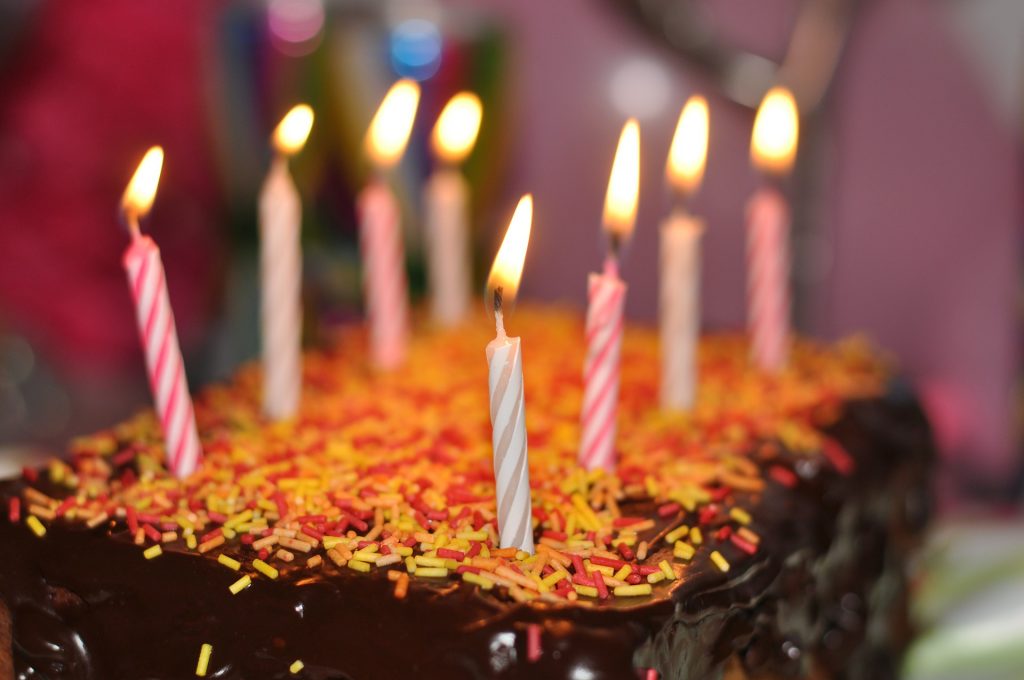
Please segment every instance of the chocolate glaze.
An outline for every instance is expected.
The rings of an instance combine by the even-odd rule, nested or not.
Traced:
[[[473,585],[446,581],[430,584],[415,579],[406,600],[395,599],[383,569],[364,576],[326,563],[319,572],[287,568],[276,582],[263,579],[236,597],[227,589],[239,575],[216,563],[216,553],[200,556],[168,543],[162,557],[147,561],[121,531],[56,522],[40,540],[23,525],[0,521],[0,598],[11,614],[15,677],[60,680],[169,679],[193,677],[201,643],[214,645],[208,677],[237,679],[288,678],[288,667],[296,658],[305,662],[300,677],[322,680],[372,680],[378,678],[634,678],[645,668],[656,668],[662,678],[695,680],[720,677],[727,662],[738,677],[892,678],[907,637],[903,566],[927,519],[927,473],[933,450],[927,423],[913,400],[892,389],[884,398],[851,402],[829,432],[857,462],[849,477],[838,473],[824,457],[782,453],[770,462],[796,470],[800,480],[793,490],[770,480],[763,493],[739,498],[751,511],[762,539],[758,554],[749,558],[728,542],[715,546],[733,566],[728,575],[717,570],[700,549],[681,580],[657,589],[651,598],[594,606],[514,603],[479,594]],[[542,623],[542,656],[532,663],[526,659],[526,628],[529,623]],[[648,502],[623,505],[624,513],[657,516]],[[4,498],[18,493],[23,481],[0,484]]]

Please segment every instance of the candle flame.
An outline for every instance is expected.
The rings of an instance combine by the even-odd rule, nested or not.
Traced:
[[[500,247],[495,257],[488,279],[488,290],[492,291],[501,287],[504,301],[511,302],[515,298],[521,278],[532,224],[533,203],[532,194],[525,194],[519,201]]]
[[[706,98],[699,96],[691,96],[681,111],[670,148],[666,171],[670,185],[679,192],[690,195],[699,188],[705,171],[709,133],[709,113]]]
[[[302,103],[293,107],[280,122],[275,130],[273,137],[273,143],[276,151],[289,157],[301,151],[309,135],[314,119],[314,114],[310,106]]]
[[[481,100],[475,94],[468,92],[460,92],[450,99],[439,116],[432,133],[432,143],[435,153],[446,162],[454,164],[463,161],[472,150],[478,135],[482,114]]]
[[[640,160],[640,131],[637,121],[631,118],[624,125],[619,140],[610,175],[604,210],[604,225],[606,230],[615,235],[622,238],[628,237],[634,229],[638,201]]]
[[[758,110],[754,123],[751,146],[751,156],[753,164],[763,171],[778,175],[783,175],[789,172],[793,164],[797,147],[799,123],[796,103],[790,91],[782,87],[775,87],[767,92]]]
[[[126,188],[122,198],[122,209],[126,215],[137,219],[145,216],[149,211],[153,203],[159,182],[164,158],[163,148],[159,146],[153,146],[146,153],[137,168]]]
[[[374,164],[379,168],[391,168],[398,162],[405,150],[413,124],[420,96],[419,84],[410,79],[402,79],[395,83],[386,94],[372,120],[367,134],[366,143],[367,151]]]

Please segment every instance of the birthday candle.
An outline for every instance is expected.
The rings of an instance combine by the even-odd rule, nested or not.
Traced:
[[[748,322],[751,339],[751,357],[755,365],[764,371],[777,372],[784,368],[788,360],[790,328],[789,253],[789,234],[790,216],[787,202],[777,185],[790,172],[796,151],[798,132],[798,116],[794,99],[785,88],[774,88],[765,95],[755,119],[751,147],[752,162],[761,172],[764,179],[762,186],[752,195],[747,207],[747,260]]]
[[[584,367],[584,387],[581,420],[580,464],[589,470],[597,468],[613,470],[615,466],[615,441],[622,339],[624,326],[623,317],[626,288],[618,273],[618,261],[622,245],[634,228],[639,187],[639,125],[631,118],[622,130],[611,171],[604,212],[604,226],[611,243],[602,274],[591,273],[588,282],[588,305],[585,329],[587,352]]]
[[[301,355],[302,315],[301,304],[302,255],[300,243],[301,201],[288,167],[288,158],[302,149],[313,123],[313,111],[306,105],[297,105],[283,118],[275,131],[273,141],[276,153],[260,194],[259,202],[262,294],[261,301],[263,384],[263,411],[271,420],[292,418],[298,410],[302,384]]]
[[[432,145],[439,164],[424,188],[424,214],[432,317],[441,326],[451,326],[463,320],[470,301],[470,261],[468,239],[469,186],[458,167],[470,153],[476,140],[481,118],[481,106],[478,96],[462,91],[449,101],[439,117],[432,134]]]
[[[370,354],[375,365],[384,369],[394,369],[404,361],[408,340],[408,292],[398,202],[382,175],[400,160],[408,141],[419,99],[419,87],[414,81],[403,79],[394,84],[383,100],[369,128],[366,143],[367,152],[375,168],[376,176],[364,188],[357,199],[360,225],[360,244],[363,266],[363,280],[367,313],[370,330]]]
[[[202,453],[172,311],[167,291],[166,278],[159,250],[151,238],[140,233],[139,220],[147,214],[155,196],[163,161],[163,149],[154,146],[146,154],[129,183],[122,200],[122,209],[133,238],[124,254],[123,261],[136,310],[136,316],[158,417],[164,434],[166,464],[175,476],[183,478],[195,471],[202,457]]]
[[[699,187],[703,176],[708,140],[708,111],[706,101],[701,97],[691,97],[682,110],[670,150],[666,171],[674,196],[674,207],[661,227],[660,250],[660,348],[662,364],[661,383],[661,403],[663,408],[675,410],[689,409],[694,404],[697,388],[697,349],[700,327],[699,290],[700,278],[700,242],[704,227],[703,221],[691,215],[685,202]]]
[[[532,553],[534,548],[523,381],[523,366],[520,338],[507,336],[504,326],[504,312],[513,300],[520,280],[532,222],[532,196],[526,195],[520,200],[493,265],[487,286],[492,295],[496,326],[496,338],[487,345],[486,352],[489,370],[489,396],[500,548],[512,547]]]

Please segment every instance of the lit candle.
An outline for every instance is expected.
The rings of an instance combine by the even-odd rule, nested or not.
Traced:
[[[302,257],[300,248],[301,204],[299,194],[288,169],[288,158],[303,148],[313,122],[313,111],[305,104],[292,108],[278,125],[273,136],[275,156],[261,191],[259,202],[259,215],[261,244],[263,400],[263,412],[272,420],[292,418],[298,410],[301,391],[301,333],[302,327],[301,294]]]
[[[163,149],[154,146],[145,154],[122,197],[122,210],[133,239],[122,258],[135,306],[138,324],[157,413],[164,435],[166,463],[174,475],[182,479],[195,471],[202,457],[202,453],[172,311],[168,297],[165,273],[158,248],[150,237],[141,234],[139,222],[149,211],[155,197],[163,162]]]
[[[704,222],[689,213],[686,203],[699,187],[703,178],[708,143],[709,121],[707,102],[703,97],[695,96],[689,99],[681,112],[670,149],[666,171],[675,199],[672,211],[661,227],[660,244],[660,347],[662,364],[661,383],[661,402],[663,409],[688,410],[695,402],[697,382],[697,349],[700,327],[699,293],[700,273],[700,241],[704,228]]]
[[[435,321],[443,326],[451,326],[464,320],[470,297],[470,265],[468,241],[468,185],[458,166],[471,152],[478,134],[482,111],[479,98],[470,92],[461,92],[453,97],[442,110],[432,134],[432,147],[440,165],[429,179],[425,188],[425,211],[429,282],[432,302],[432,314]]]
[[[581,422],[580,464],[589,470],[597,468],[613,470],[615,466],[615,440],[624,308],[626,285],[619,277],[618,261],[622,245],[634,229],[639,189],[639,125],[631,118],[622,129],[611,171],[604,211],[604,229],[608,233],[610,245],[602,274],[591,273],[588,283],[588,307],[585,326],[587,350],[584,368],[584,386]]]
[[[500,548],[512,547],[532,553],[534,548],[526,429],[521,346],[520,338],[507,336],[504,326],[504,312],[514,299],[521,277],[532,221],[532,197],[526,194],[520,200],[495,259],[488,280],[488,289],[492,295],[497,335],[487,346],[486,353],[489,369],[489,396]]]
[[[377,174],[359,194],[358,203],[365,303],[370,332],[370,354],[375,365],[383,369],[394,369],[404,361],[408,339],[409,310],[405,260],[400,221],[400,210],[397,200],[383,175],[399,161],[407,145],[420,95],[419,87],[414,81],[403,79],[394,84],[385,96],[372,121],[366,139],[366,150]]]
[[[765,95],[754,122],[751,146],[752,161],[765,180],[747,204],[748,323],[751,340],[751,357],[756,367],[768,372],[777,372],[783,369],[788,359],[790,326],[789,257],[789,237],[790,213],[788,205],[778,185],[789,173],[795,156],[798,136],[798,115],[795,102],[789,90],[776,86]]]

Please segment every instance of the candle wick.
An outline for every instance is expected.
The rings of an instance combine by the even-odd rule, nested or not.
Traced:
[[[496,329],[499,339],[503,339],[507,337],[503,320],[503,288],[499,286],[494,289],[493,298],[493,303],[495,318]]]
[[[141,236],[141,232],[138,215],[133,211],[126,212],[125,217],[133,241],[139,239]]]

